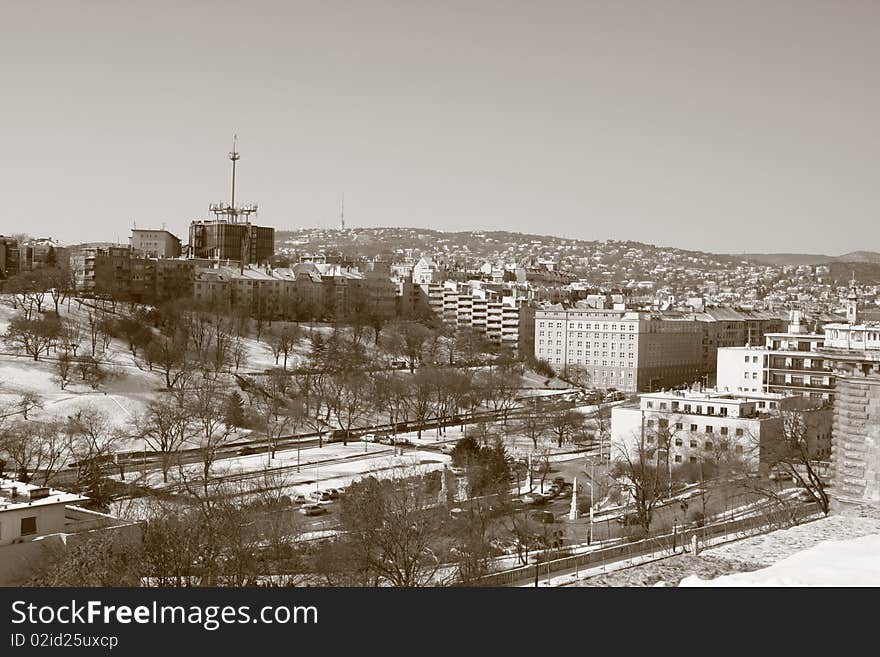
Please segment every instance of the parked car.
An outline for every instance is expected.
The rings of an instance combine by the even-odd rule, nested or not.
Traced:
[[[564,487],[566,482],[564,478],[565,477],[558,476],[553,479],[552,483],[560,488]]]
[[[455,445],[445,444],[440,446],[439,451],[444,454],[452,454],[455,448]]]
[[[556,522],[555,515],[550,511],[534,511],[530,516],[531,519],[535,521],[540,522],[547,524],[552,524]]]
[[[366,433],[368,434],[363,434],[361,437],[361,441],[368,442],[376,442],[376,435],[372,433]]]
[[[305,495],[301,494],[297,494],[292,496],[291,495],[291,499],[294,504],[304,504],[308,502],[308,500]]]
[[[547,500],[542,494],[538,493],[529,493],[524,495],[522,499],[523,503],[527,505],[538,505],[543,503]]]
[[[463,509],[459,507],[455,507],[455,508],[450,509],[449,513],[450,517],[455,519],[460,517],[465,513],[464,509]]]
[[[454,474],[458,476],[462,476],[466,474],[466,470],[465,468],[453,466],[454,467],[450,467],[450,471]]]
[[[336,500],[340,498],[343,493],[342,489],[336,488],[330,488],[326,491],[329,496],[331,500]]]
[[[314,500],[319,501],[329,501],[332,499],[330,493],[327,491],[314,491],[310,493],[309,497]]]
[[[326,508],[318,504],[306,504],[299,509],[300,513],[307,516],[315,516],[324,514],[328,512]]]
[[[257,447],[251,446],[244,446],[238,450],[237,454],[242,456],[251,455],[259,452],[260,451]]]

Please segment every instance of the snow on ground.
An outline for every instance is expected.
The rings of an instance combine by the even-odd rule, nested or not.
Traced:
[[[840,539],[849,539],[880,533],[880,518],[862,517],[846,514],[832,515],[819,520],[757,536],[709,549],[705,553],[722,558],[742,561],[760,565],[770,565],[801,551],[811,548],[824,541]]]
[[[418,450],[405,452],[403,456],[394,457],[392,447],[367,443],[365,452],[364,443],[351,443],[347,446],[337,443],[332,443],[320,448],[310,447],[300,450],[299,457],[296,449],[287,449],[276,453],[276,457],[270,461],[266,452],[244,456],[239,456],[218,460],[212,467],[212,476],[246,480],[260,486],[263,482],[261,473],[269,467],[277,473],[268,475],[270,485],[281,487],[289,494],[306,493],[315,490],[316,484],[321,488],[347,486],[354,480],[373,473],[379,476],[401,476],[402,469],[417,468],[420,472],[438,469],[451,460],[449,456],[435,452]],[[163,488],[161,471],[155,470],[140,476],[137,480],[139,484],[154,488]],[[189,478],[199,478],[202,464],[197,462],[183,466],[183,471]],[[169,486],[175,486],[179,480],[180,470],[173,467],[169,473]],[[131,482],[133,473],[129,472],[126,479]],[[300,471],[296,471],[298,462]]]
[[[730,574],[708,580],[692,575],[683,579],[678,586],[687,587],[713,587],[718,586],[731,587],[774,586],[880,586],[880,533],[843,540],[828,540],[791,555],[768,567],[754,571]]]

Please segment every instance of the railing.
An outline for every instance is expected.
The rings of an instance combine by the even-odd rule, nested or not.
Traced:
[[[781,510],[758,516],[753,516],[697,527],[688,528],[681,531],[584,553],[541,562],[487,575],[479,580],[478,586],[504,586],[525,582],[536,576],[536,569],[543,578],[554,572],[572,570],[577,568],[601,566],[637,558],[652,560],[676,555],[696,537],[698,544],[708,548],[707,543],[713,539],[728,536],[733,540],[790,526],[817,515],[816,505],[810,504],[789,510]]]

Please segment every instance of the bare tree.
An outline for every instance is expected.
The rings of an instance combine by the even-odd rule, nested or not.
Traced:
[[[168,483],[168,473],[177,460],[178,451],[193,437],[194,423],[189,410],[180,395],[172,395],[152,400],[148,403],[145,411],[136,421],[138,434],[152,451],[159,454],[160,464],[164,483]]]
[[[208,495],[212,469],[220,450],[224,446],[233,430],[225,421],[226,393],[218,382],[205,379],[188,394],[185,403],[194,425],[193,436],[198,446],[202,469],[202,487],[206,496]]]
[[[557,447],[561,448],[564,442],[572,441],[577,432],[583,428],[585,421],[584,416],[576,410],[565,410],[555,413],[551,413],[548,418],[548,430],[555,436],[557,443]]]
[[[7,342],[15,348],[20,349],[37,361],[42,353],[48,353],[51,346],[60,336],[62,329],[60,320],[54,314],[33,319],[28,319],[23,316],[17,316],[10,321],[7,331],[4,337]]]
[[[350,549],[350,568],[369,574],[376,584],[406,587],[426,586],[434,583],[441,564],[437,554],[444,518],[441,510],[434,507],[438,495],[423,478],[415,477],[393,480],[380,480],[370,477],[353,484],[342,501],[340,517]]]
[[[85,492],[99,506],[106,507],[110,500],[110,494],[104,472],[105,466],[112,463],[117,445],[121,437],[120,433],[113,427],[107,415],[100,411],[92,408],[82,408],[68,420],[67,432],[71,454],[76,460],[78,487]],[[124,471],[120,465],[120,473],[124,478]]]

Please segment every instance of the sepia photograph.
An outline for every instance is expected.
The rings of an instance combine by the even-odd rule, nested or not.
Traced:
[[[215,1],[0,0],[0,587],[16,601],[63,588],[78,592],[66,612],[94,623],[82,645],[115,649],[112,623],[125,623],[118,607],[102,607],[112,589],[164,602],[179,589],[202,590],[203,600],[255,600],[322,600],[320,588],[358,597],[360,610],[388,589],[427,589],[520,588],[596,589],[879,586],[880,571],[880,2],[585,0],[293,0]],[[245,623],[252,639],[268,624],[308,624],[322,606],[287,605],[266,614],[176,621],[161,607],[129,607],[138,623]],[[63,621],[60,607],[11,606],[11,647],[33,647],[41,625]],[[399,619],[416,613],[424,597],[399,599]]]

